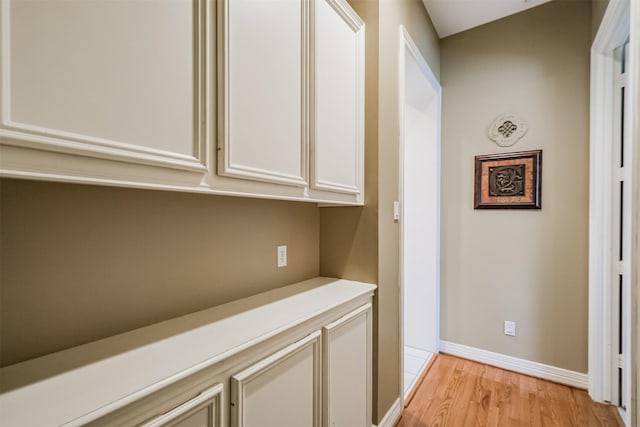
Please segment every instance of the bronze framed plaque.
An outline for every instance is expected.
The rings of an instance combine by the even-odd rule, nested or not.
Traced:
[[[475,156],[475,186],[474,209],[541,209],[541,188],[542,150]]]

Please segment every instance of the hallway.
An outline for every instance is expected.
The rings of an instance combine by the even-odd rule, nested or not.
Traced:
[[[580,426],[622,426],[614,407],[593,403],[586,391],[508,371],[440,353],[433,363],[403,414],[396,427],[414,427],[449,426],[453,427],[474,426]]]

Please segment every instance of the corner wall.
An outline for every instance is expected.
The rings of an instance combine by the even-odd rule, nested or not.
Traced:
[[[513,16],[443,39],[441,45],[443,99],[442,182],[441,337],[448,341],[580,372],[587,372],[588,278],[588,227],[589,77],[591,33],[591,6],[590,2],[554,1]],[[473,210],[474,155],[530,150],[543,149],[542,174],[542,210]],[[516,113],[528,123],[529,131],[514,147],[500,148],[485,136],[489,125],[500,113]],[[503,320],[517,321],[517,337],[503,336]]]

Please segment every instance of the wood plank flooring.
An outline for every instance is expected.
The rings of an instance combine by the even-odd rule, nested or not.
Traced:
[[[614,407],[595,403],[591,400],[586,391],[516,373],[444,354],[439,354],[427,374],[395,427],[445,427],[504,426],[508,427],[523,426],[556,426],[560,427],[623,426]]]

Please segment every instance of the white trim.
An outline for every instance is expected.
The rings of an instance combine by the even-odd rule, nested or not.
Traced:
[[[400,24],[399,31],[399,62],[398,66],[399,74],[399,99],[398,109],[399,117],[399,174],[400,222],[400,236],[399,265],[400,269],[399,280],[400,285],[399,312],[400,356],[399,370],[399,394],[401,398],[401,406],[404,405],[404,282],[403,274],[404,268],[404,205],[403,201],[404,195],[404,152],[405,148],[403,123],[404,117],[405,58],[406,51],[413,57],[433,89],[437,94],[438,149],[437,171],[438,181],[437,187],[438,191],[437,197],[438,213],[436,218],[437,224],[437,245],[436,254],[437,258],[436,287],[437,310],[434,314],[436,332],[435,353],[439,352],[440,336],[440,267],[440,191],[441,149],[441,131],[442,127],[441,120],[442,92],[441,85],[409,33],[404,26]]]
[[[631,384],[630,403],[627,412],[630,425],[640,425],[640,412],[638,408],[639,367],[640,363],[640,318],[638,314],[638,295],[640,284],[640,195],[640,142],[640,3],[634,0],[630,6],[630,45],[629,66],[626,72],[629,76],[630,112],[630,143],[632,148],[630,184],[632,188],[631,204],[632,208],[632,236],[630,265],[631,275],[631,299],[632,303],[631,326],[630,359],[632,359],[630,375],[632,379]]]
[[[401,416],[402,414],[403,406],[399,397],[394,402],[378,425],[372,427],[393,427]]]
[[[454,343],[442,340],[440,343],[441,352],[468,359],[493,366],[523,374],[528,375],[579,388],[587,389],[588,384],[588,375],[585,373],[581,373],[557,367],[501,354],[485,350]]]
[[[629,421],[628,414],[627,410],[621,407],[616,407],[618,414],[623,423],[624,427],[625,426],[629,425]]]
[[[221,426],[221,411],[220,404],[221,398],[224,388],[222,384],[218,383],[210,388],[201,392],[201,393],[192,399],[187,401],[166,413],[159,416],[144,424],[140,427],[159,427],[167,425],[172,422],[183,420],[197,411],[210,406],[212,410],[212,421],[213,426]]]
[[[590,396],[597,402],[611,401],[612,329],[611,304],[611,271],[612,265],[610,244],[612,235],[612,193],[609,188],[614,178],[612,145],[613,130],[611,116],[613,109],[615,59],[612,51],[624,42],[629,32],[629,0],[612,0],[609,4],[591,49],[590,175],[589,266],[589,323],[588,358],[589,371],[588,388]]]

